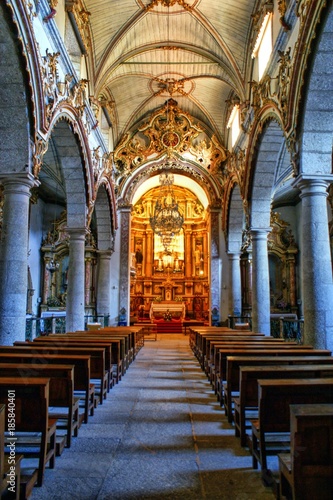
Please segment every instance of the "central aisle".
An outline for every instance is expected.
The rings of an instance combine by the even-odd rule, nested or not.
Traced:
[[[65,449],[61,457],[57,457],[55,470],[47,470],[43,488],[34,488],[31,500],[69,499],[126,500],[138,499],[235,500],[270,500],[276,498],[271,490],[262,485],[259,471],[254,471],[251,466],[252,461],[249,452],[241,448],[232,428],[228,423],[205,376],[188,345],[188,337],[181,335],[159,335],[157,341],[147,341],[121,382],[112,389],[103,405],[98,407],[87,425],[82,426],[70,449]]]

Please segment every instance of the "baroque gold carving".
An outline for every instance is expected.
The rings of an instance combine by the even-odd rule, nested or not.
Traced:
[[[185,8],[183,9],[190,12],[194,10],[191,6],[186,3],[185,0],[152,0],[150,4],[148,4],[145,8],[146,11],[150,11],[159,4],[160,4],[164,7],[172,7],[177,4],[182,7]]]
[[[87,51],[92,44],[91,39],[89,18],[91,14],[90,12],[86,10],[82,0],[65,0],[65,8],[67,12],[71,12],[73,15],[78,29],[83,43]]]
[[[289,31],[290,29],[290,25],[286,22],[285,18],[285,14],[287,9],[287,1],[285,0],[278,0],[278,10],[281,16],[280,18],[280,22],[282,26],[285,31]]]
[[[179,108],[176,101],[169,99],[162,108],[151,115],[149,122],[139,127],[136,133],[131,135],[127,134],[115,150],[114,157],[119,173],[124,173],[148,160],[153,158],[157,160],[166,154],[170,158],[174,152],[180,155],[186,152],[190,152],[197,160],[199,164],[211,170],[217,170],[221,162],[225,160],[227,156],[226,150],[218,143],[217,139],[213,136],[210,141],[206,140],[198,143],[194,142],[199,135],[204,135],[203,131],[198,125],[193,123],[190,115]]]
[[[48,142],[47,142],[42,139],[37,137],[33,145],[33,173],[36,178],[37,178],[41,169],[43,161],[44,154],[45,154],[48,148]]]
[[[291,56],[290,58],[291,47],[289,47],[287,51],[284,52],[279,50],[278,51],[280,58],[278,61],[279,63],[279,70],[277,80],[277,91],[275,95],[279,103],[283,118],[286,120],[288,111],[288,105],[289,89],[291,69]]]

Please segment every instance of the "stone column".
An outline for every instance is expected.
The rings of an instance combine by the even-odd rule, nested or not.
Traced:
[[[110,315],[111,293],[110,283],[111,273],[111,250],[105,250],[103,251],[98,251],[98,265],[97,288],[97,315]]]
[[[126,313],[126,318],[127,324],[129,324],[130,316],[130,245],[131,215],[131,206],[125,205],[120,208],[120,215],[119,230],[121,242],[120,247],[120,274],[119,281],[120,285],[119,292],[119,310],[125,307]]]
[[[229,253],[230,271],[230,311],[231,315],[240,315],[242,312],[241,282],[240,257],[240,252]]]
[[[26,321],[28,261],[29,217],[29,201],[32,187],[38,185],[38,181],[30,174],[11,174],[10,178],[1,179],[4,189],[3,193],[4,197],[2,230],[1,231],[0,262],[0,341],[2,345],[12,345],[15,340],[25,340]]]
[[[67,231],[70,237],[69,240],[69,256],[68,277],[68,281],[66,313],[66,331],[84,330],[85,300],[85,236],[86,232],[84,228],[67,228]]]
[[[252,242],[252,331],[262,333],[266,335],[270,335],[270,297],[269,276],[268,253],[267,238],[270,228],[262,229],[251,228]]]
[[[304,343],[312,345],[317,348],[332,348],[333,343],[332,276],[332,260],[330,248],[329,237],[327,207],[327,189],[333,178],[332,174],[324,177],[312,175],[300,175],[293,184],[301,190],[300,196],[302,200],[302,245],[301,250],[302,268],[302,276],[304,323]]]
[[[221,290],[222,272],[220,252],[220,246],[221,212],[220,208],[210,208],[210,233],[211,237],[210,242],[210,275],[211,303],[210,311],[213,307],[217,307],[219,311],[219,316],[221,313]]]

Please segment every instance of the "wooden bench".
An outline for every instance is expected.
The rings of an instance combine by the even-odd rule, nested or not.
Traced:
[[[26,342],[22,345],[8,346],[0,346],[0,353],[20,353],[29,352],[33,355],[38,354],[56,354],[60,356],[63,354],[74,355],[90,355],[90,373],[91,381],[95,386],[95,393],[98,397],[99,403],[102,404],[104,399],[106,399],[108,378],[107,372],[105,369],[105,349],[92,347],[89,346],[67,347],[43,345],[38,345],[37,342]],[[96,382],[98,385],[96,388]]]
[[[95,386],[90,381],[90,356],[86,355],[71,355],[49,354],[40,354],[36,353],[32,356],[29,352],[26,351],[22,353],[14,352],[8,352],[4,353],[0,351],[0,363],[23,364],[27,363],[36,364],[43,364],[47,366],[50,364],[63,364],[74,365],[74,396],[80,396],[83,402],[84,414],[84,422],[87,423],[89,416],[94,414],[95,394]]]
[[[240,437],[242,447],[247,445],[247,440],[246,431],[248,414],[250,411],[250,418],[257,418],[258,402],[258,379],[297,378],[314,378],[333,377],[333,364],[322,364],[318,365],[312,364],[297,364],[289,365],[243,366],[240,367],[240,371],[239,396],[233,398],[234,404],[234,413],[235,433],[236,437]]]
[[[23,455],[17,454],[14,449],[12,453],[6,454],[4,453],[5,445],[5,431],[6,409],[6,405],[1,403],[0,408],[0,498],[8,497],[16,499],[14,500],[19,500],[20,496],[21,466]]]
[[[119,381],[126,372],[129,366],[132,353],[130,353],[130,347],[129,334],[113,333],[102,332],[102,329],[97,331],[93,331],[85,332],[80,331],[74,332],[70,332],[65,334],[72,338],[88,339],[92,340],[97,339],[112,342],[112,340],[120,342],[120,348],[119,359],[120,361],[119,368],[117,364],[117,380]]]
[[[333,404],[309,404],[307,405],[290,405],[290,421],[291,445],[290,454],[279,454],[280,498],[290,498],[296,500],[312,500],[316,498],[323,500],[332,500],[333,496]]]
[[[267,467],[267,458],[268,454],[277,454],[290,446],[290,404],[333,404],[333,378],[320,378],[318,379],[258,379],[258,397],[259,401],[258,418],[251,421],[252,431],[248,440],[250,451],[252,455],[253,468],[257,469],[259,463],[262,471],[262,479],[267,484],[271,484],[271,472]]]
[[[217,394],[219,370],[219,352],[221,348],[230,347],[232,346],[236,348],[259,348],[276,349],[274,348],[288,349],[293,348],[293,343],[287,344],[281,339],[275,339],[272,337],[268,337],[264,338],[255,336],[251,336],[250,338],[241,337],[237,339],[230,339],[228,338],[221,340],[210,341],[207,347],[208,352],[207,355],[207,365],[205,370],[209,379],[212,384],[215,391]],[[308,345],[309,350],[313,348]],[[297,346],[296,342],[294,346]]]
[[[277,347],[273,349],[268,349],[264,346],[259,348],[252,348],[232,347],[229,348],[219,349],[219,365],[218,369],[219,385],[221,389],[221,394],[222,402],[224,397],[223,388],[223,382],[226,381],[226,374],[227,356],[254,356],[258,357],[273,356],[285,357],[286,356],[331,356],[331,351],[324,349],[303,348],[303,346],[294,346],[293,348],[287,349]]]
[[[62,342],[66,339],[75,342],[89,343],[90,344],[95,342],[97,348],[97,343],[100,345],[105,345],[106,351],[106,369],[109,373],[108,390],[112,388],[115,383],[118,383],[121,378],[122,366],[122,353],[125,347],[121,345],[122,340],[120,339],[103,336],[102,338],[98,337],[89,331],[84,333],[62,334],[51,334],[44,337],[38,337],[33,341],[39,344],[44,343],[48,341],[57,343],[57,341]]]
[[[30,345],[46,346],[61,347],[87,347],[91,346],[95,348],[105,348],[105,370],[107,373],[107,378],[106,391],[108,392],[113,385],[113,381],[112,344],[106,340],[100,339],[95,340],[91,337],[80,336],[73,338],[70,336],[65,334],[61,335],[52,335],[35,338],[33,342],[29,342]],[[26,345],[26,342],[15,342],[14,345],[19,346]],[[95,382],[96,387],[100,387],[100,381]]]
[[[143,323],[140,325],[144,336],[144,340],[150,340],[157,341],[157,328],[155,324],[151,323]],[[134,326],[136,326],[135,323]]]
[[[0,372],[1,376],[22,378],[22,382],[26,378],[37,377],[50,379],[49,392],[49,415],[57,420],[57,429],[64,429],[66,438],[66,446],[70,448],[71,444],[72,436],[77,437],[79,428],[82,420],[79,415],[79,398],[74,396],[74,365],[50,365],[32,364],[28,363],[24,364],[0,363]],[[58,456],[61,450],[57,450]]]
[[[50,468],[54,468],[55,464],[56,448],[56,419],[50,418],[48,413],[49,403],[49,378],[26,378],[23,380],[18,377],[0,377],[0,403],[5,405],[8,401],[8,397],[9,391],[15,394],[15,436],[9,436],[6,443],[8,447],[11,442],[11,438],[16,437],[15,444],[15,449],[19,454],[21,446],[24,457],[38,457],[37,482],[38,487],[42,485],[46,466],[48,463]],[[6,432],[12,432],[9,426],[8,417],[6,423]]]
[[[224,403],[226,417],[228,415],[228,421],[232,422],[233,418],[232,411],[232,406],[228,403],[232,401],[232,397],[239,394],[240,380],[240,366],[254,366],[277,365],[279,366],[301,364],[333,364],[333,356],[313,356],[311,350],[309,355],[308,354],[301,356],[298,355],[294,356],[262,356],[261,354],[252,356],[228,356],[226,366],[226,380],[221,384],[219,397],[221,404]]]

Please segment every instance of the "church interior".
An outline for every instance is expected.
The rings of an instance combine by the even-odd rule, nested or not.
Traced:
[[[0,407],[0,491],[10,496],[2,455],[8,452],[9,392],[17,407],[18,429],[27,416],[31,400],[27,379],[43,379],[48,402],[40,413],[52,414],[55,378],[56,367],[49,373],[36,363],[52,366],[52,356],[58,356],[59,366],[71,362],[73,409],[67,442],[43,458],[43,468],[20,491],[19,470],[25,456],[18,453],[15,498],[144,499],[325,499],[333,496],[325,476],[333,477],[333,379],[329,378],[333,346],[333,201],[332,144],[333,122],[333,19],[332,0],[4,0],[0,6]],[[238,414],[238,391],[227,393],[223,352],[227,340],[236,349],[278,349],[280,355],[299,356],[312,349],[318,368],[298,373],[311,380],[323,376],[324,401],[313,398],[317,420],[332,418],[324,442],[330,444],[321,483],[326,496],[314,496],[310,480],[307,494],[285,471],[285,458],[275,455],[274,463],[264,464],[262,437],[256,470],[255,438],[239,442]],[[80,398],[77,394],[79,371],[91,370]],[[15,374],[9,363],[25,366],[28,375]],[[55,422],[44,452],[57,436]],[[295,429],[302,411],[292,408]],[[104,357],[105,369],[99,374],[99,356]],[[64,414],[54,410],[55,420],[64,420]],[[275,472],[271,478],[266,473],[271,465]],[[319,369],[320,361],[325,361],[326,371]],[[31,381],[31,392],[38,386]]]

